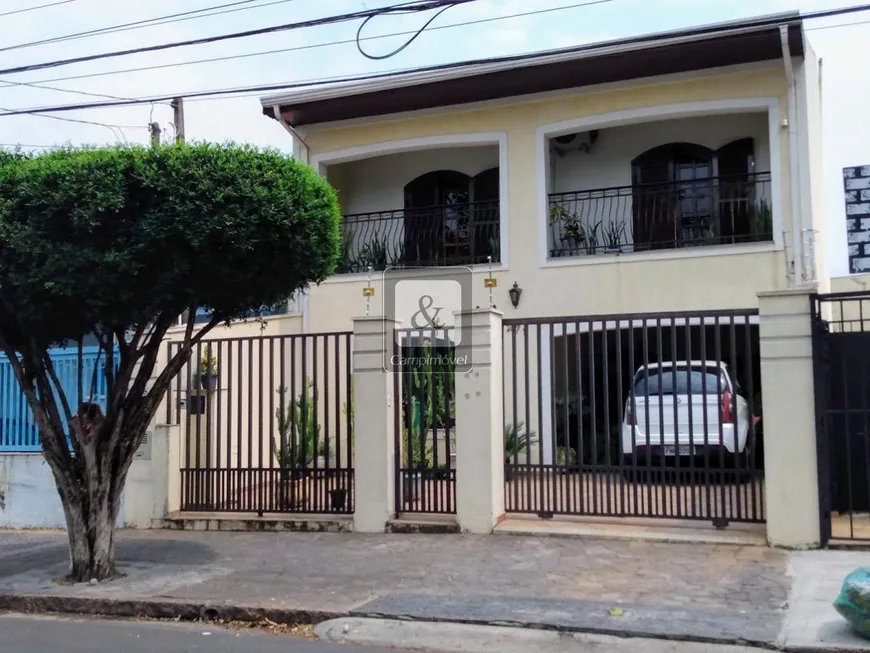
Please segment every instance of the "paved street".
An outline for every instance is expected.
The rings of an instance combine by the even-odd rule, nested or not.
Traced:
[[[162,622],[93,620],[62,617],[39,617],[0,614],[0,653],[162,653],[208,652],[215,653],[387,653],[381,649],[360,646],[325,643],[286,636],[257,633],[228,631],[206,625]],[[392,653],[402,653],[397,649],[391,649]]]

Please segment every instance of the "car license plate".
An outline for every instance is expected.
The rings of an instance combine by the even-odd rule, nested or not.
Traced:
[[[678,447],[674,445],[666,445],[664,448],[664,455],[667,456],[685,456],[692,455],[693,451],[693,447],[690,445],[679,445]]]

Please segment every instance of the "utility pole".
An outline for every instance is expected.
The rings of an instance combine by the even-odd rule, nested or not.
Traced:
[[[175,140],[178,142],[184,142],[185,138],[184,121],[184,116],[183,97],[177,97],[172,100],[171,105],[174,112],[174,123],[176,135]]]
[[[152,147],[157,147],[160,145],[161,133],[161,129],[159,123],[155,122],[150,122],[148,126],[151,138],[151,143]]]

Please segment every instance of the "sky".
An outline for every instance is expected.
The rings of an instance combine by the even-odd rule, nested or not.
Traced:
[[[188,94],[196,91],[284,83],[361,74],[577,45],[791,10],[807,12],[859,4],[858,0],[479,0],[447,10],[403,52],[381,62],[364,58],[353,41],[360,22],[317,27],[0,76],[0,106],[3,110],[104,100],[106,96],[125,98]],[[221,10],[223,14],[5,51],[5,47],[229,3],[233,0],[75,0],[43,9],[10,14],[17,10],[47,4],[53,0],[0,0],[0,69],[103,52],[199,38],[396,4],[399,0],[258,0]],[[835,275],[848,274],[842,167],[870,164],[870,73],[861,65],[870,37],[870,11],[807,22],[805,26],[813,49],[823,60],[824,163],[830,272]],[[76,144],[147,143],[149,121],[159,122],[165,139],[173,139],[172,110],[167,103],[129,107],[80,110],[56,115],[93,124],[28,115],[0,117],[0,144],[31,147]],[[185,129],[188,140],[243,142],[291,153],[291,137],[278,123],[263,116],[257,93],[244,97],[185,101]],[[365,27],[363,38],[416,30],[431,14],[377,17]],[[403,43],[407,35],[366,40],[364,47],[370,54],[386,54]],[[534,16],[509,16],[538,11]]]

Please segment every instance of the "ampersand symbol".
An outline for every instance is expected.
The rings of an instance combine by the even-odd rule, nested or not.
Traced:
[[[429,309],[433,308],[434,300],[431,295],[422,295],[418,302],[419,310],[412,315],[411,322],[412,326],[417,329],[427,328],[425,327],[433,328],[437,326],[438,316],[443,307],[435,307],[432,315],[429,314]],[[422,325],[418,323],[418,316],[422,316],[425,321]]]

